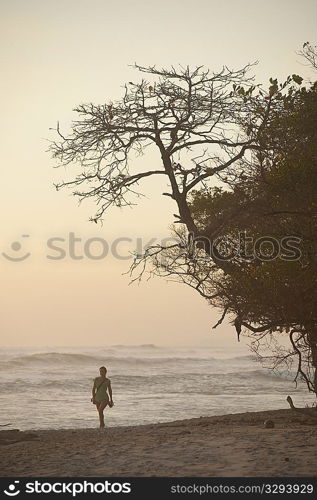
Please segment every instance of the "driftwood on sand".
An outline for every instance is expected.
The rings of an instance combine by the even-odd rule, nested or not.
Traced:
[[[38,436],[37,434],[30,432],[20,432],[19,429],[13,429],[11,430],[1,430],[0,433],[0,446],[14,444],[18,442],[32,440],[36,439]]]
[[[293,410],[306,416],[307,417],[314,419],[317,419],[317,413],[316,408],[296,408],[291,397],[289,395],[286,399],[290,406],[292,410]]]

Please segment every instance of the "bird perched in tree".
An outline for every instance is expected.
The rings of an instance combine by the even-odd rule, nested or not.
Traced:
[[[108,115],[110,120],[114,119],[113,118],[112,105],[109,105],[108,108]]]
[[[238,341],[240,341],[240,335],[242,327],[242,321],[240,317],[238,316],[237,316],[234,321],[234,325],[237,333]]]

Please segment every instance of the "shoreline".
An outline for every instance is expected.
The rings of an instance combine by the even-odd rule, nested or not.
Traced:
[[[94,476],[115,477],[123,476],[170,477],[250,477],[265,476],[282,477],[293,476],[314,477],[317,469],[317,421],[288,409],[228,414],[219,416],[201,417],[154,424],[145,424],[134,426],[120,426],[106,427],[104,431],[97,428],[71,429],[53,429],[15,432],[9,429],[0,429],[0,469],[2,477],[12,476],[17,477],[29,476],[40,477]],[[265,428],[264,420],[273,420],[274,428]]]

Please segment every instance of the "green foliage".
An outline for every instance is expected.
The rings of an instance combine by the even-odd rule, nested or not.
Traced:
[[[269,236],[280,242],[286,237],[295,236],[300,239],[301,257],[291,262],[280,256],[267,262],[256,255],[248,259],[236,257],[231,272],[213,276],[213,292],[219,292],[210,302],[236,316],[240,323],[269,332],[278,331],[287,332],[292,329],[298,333],[298,343],[293,353],[299,354],[299,371],[311,390],[317,391],[317,378],[309,373],[309,366],[317,367],[317,312],[316,308],[317,298],[317,83],[307,89],[293,89],[282,98],[278,97],[280,105],[275,111],[274,117],[261,132],[259,139],[259,150],[255,152],[249,162],[243,161],[238,168],[243,172],[243,180],[239,171],[233,172],[228,186],[215,189],[194,192],[191,202],[191,209],[195,220],[211,238],[215,235],[215,228],[224,240],[237,242],[238,233],[243,232],[255,242],[258,238]],[[277,92],[278,82],[271,79],[270,96]],[[299,86],[303,81],[296,74],[291,78]],[[302,373],[304,352],[308,370]],[[263,112],[257,106],[253,113]]]

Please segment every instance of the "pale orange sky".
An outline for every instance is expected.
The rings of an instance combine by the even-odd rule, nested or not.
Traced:
[[[65,238],[72,231],[85,242],[90,237],[104,237],[110,244],[116,238],[124,236],[150,238],[168,236],[175,208],[167,198],[161,196],[163,187],[148,181],[145,187],[147,196],[137,208],[123,210],[111,209],[102,227],[89,223],[88,218],[95,212],[92,205],[84,204],[79,207],[68,191],[56,192],[52,183],[66,177],[66,171],[53,169],[54,163],[47,152],[48,141],[55,136],[49,130],[59,120],[62,127],[67,128],[73,116],[72,108],[83,102],[99,103],[120,98],[123,83],[140,77],[128,66],[135,62],[144,65],[168,66],[172,64],[201,65],[217,70],[224,64],[236,68],[259,59],[254,71],[257,81],[265,83],[270,76],[282,79],[294,72],[309,77],[310,71],[295,53],[306,40],[316,43],[317,4],[315,0],[241,1],[152,1],[62,0],[58,1],[34,0],[0,0],[1,124],[1,230],[0,248],[1,290],[1,345],[94,345],[120,343],[194,344],[208,342],[212,325],[219,315],[189,288],[157,279],[128,287],[129,277],[121,275],[128,269],[129,261],[118,261],[109,256],[102,261],[76,260],[51,261],[46,258],[46,240],[54,236]],[[232,328],[226,326],[214,334],[222,341],[236,338]],[[31,251],[31,256],[23,262],[9,262],[1,252],[15,256]],[[13,241],[24,243],[20,253],[9,248]],[[159,160],[152,154],[142,159],[152,165]]]

